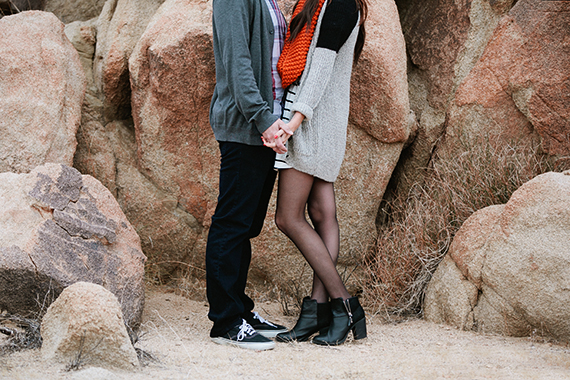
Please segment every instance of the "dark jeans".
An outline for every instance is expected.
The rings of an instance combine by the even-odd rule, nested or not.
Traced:
[[[267,147],[228,142],[220,142],[221,161],[218,202],[209,232],[206,251],[207,293],[210,309],[207,317],[215,323],[209,335],[213,337],[222,335],[241,322],[241,318],[250,318],[254,303],[245,293],[248,272],[251,259],[251,250],[250,239],[259,235],[263,225],[276,176],[274,168],[275,153]]]

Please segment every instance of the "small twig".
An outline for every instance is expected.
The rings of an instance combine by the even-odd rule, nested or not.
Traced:
[[[16,332],[14,330],[1,326],[0,327],[0,333],[2,333],[9,336],[13,336]]]
[[[22,12],[21,11],[16,5],[13,1],[9,0],[9,2],[14,8],[17,12],[18,13]]]
[[[85,350],[85,330],[81,337],[79,345],[79,349],[76,356],[69,365],[64,369],[67,371],[77,370],[81,368],[85,364],[88,362],[88,354],[93,352],[101,343],[104,339],[102,337],[90,350]]]

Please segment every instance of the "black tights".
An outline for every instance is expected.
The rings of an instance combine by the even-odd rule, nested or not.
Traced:
[[[326,302],[329,297],[346,299],[350,297],[336,269],[336,263],[339,252],[339,228],[336,216],[336,207],[333,183],[324,181],[293,169],[286,169],[279,172],[277,207],[275,220],[278,228],[290,238],[301,252],[314,271],[312,292],[311,297],[319,302]],[[314,229],[305,218],[305,209],[306,205]]]

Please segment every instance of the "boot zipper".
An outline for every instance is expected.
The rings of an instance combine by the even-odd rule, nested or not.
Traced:
[[[347,300],[343,301],[343,305],[344,304],[347,311],[349,317],[349,321],[348,326],[350,326],[353,322],[353,317],[350,306],[348,298]]]

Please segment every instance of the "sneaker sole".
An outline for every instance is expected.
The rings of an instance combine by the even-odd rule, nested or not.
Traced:
[[[230,339],[222,337],[212,337],[211,340],[215,343],[223,345],[227,345],[239,347],[239,348],[255,350],[260,351],[273,349],[275,346],[275,342],[271,341],[267,342],[240,342],[234,341]]]
[[[267,338],[273,338],[277,336],[278,334],[283,333],[288,331],[287,329],[275,330],[260,330],[256,329],[257,332],[261,335]]]

